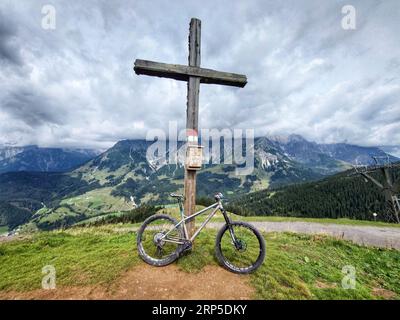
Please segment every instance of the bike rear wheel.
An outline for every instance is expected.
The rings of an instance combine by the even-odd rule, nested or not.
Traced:
[[[223,226],[217,235],[216,242],[216,255],[218,260],[224,267],[233,272],[242,274],[251,273],[261,266],[264,260],[266,252],[264,239],[258,230],[248,223],[242,222],[234,222]]]
[[[159,215],[154,215],[145,220],[138,232],[137,237],[137,246],[139,255],[147,263],[154,266],[165,266],[175,261],[179,256],[180,250],[182,246],[181,244],[169,241],[183,239],[183,232],[181,226],[175,227],[178,223],[175,219],[168,215],[158,214]],[[162,237],[168,233],[166,238]]]

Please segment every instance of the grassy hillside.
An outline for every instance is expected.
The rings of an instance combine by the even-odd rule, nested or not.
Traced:
[[[3,226],[11,229],[15,227],[28,221],[31,216],[31,212],[25,208],[20,208],[17,204],[10,202],[0,201],[0,228]]]
[[[396,267],[400,264],[400,251],[362,247],[327,237],[272,233],[265,235],[267,247],[266,261],[258,271],[246,278],[255,290],[253,298],[262,299],[378,299],[383,298],[400,299],[400,275]],[[96,285],[103,286],[105,290],[126,271],[143,264],[136,253],[135,232],[128,231],[127,225],[108,225],[94,228],[77,228],[64,231],[40,232],[25,240],[0,243],[0,295],[8,293],[39,289],[43,275],[41,270],[44,265],[54,265],[57,273],[57,287],[76,287],[85,290],[90,286]],[[215,230],[206,230],[198,239],[193,252],[181,258],[176,264],[182,272],[193,273],[201,271],[206,265],[217,265],[214,255]],[[341,269],[348,264],[354,266],[356,271],[356,289],[343,289],[341,283],[344,276]]]

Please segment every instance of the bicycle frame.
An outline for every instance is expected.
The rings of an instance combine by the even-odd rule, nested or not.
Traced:
[[[184,215],[184,211],[182,207],[181,203],[179,203],[181,216],[181,220],[169,231],[165,234],[163,236],[161,239],[166,242],[170,242],[174,243],[183,244],[188,241],[194,242],[194,240],[215,214],[219,209],[224,217],[227,224],[230,224],[230,220],[226,213],[226,212],[222,205],[221,201],[219,201],[191,215],[187,216]],[[186,226],[186,222],[191,219],[204,213],[210,209],[214,209],[208,216],[204,222],[200,226],[189,239]],[[179,227],[183,223],[184,239],[176,239],[166,238],[169,234],[172,231]]]

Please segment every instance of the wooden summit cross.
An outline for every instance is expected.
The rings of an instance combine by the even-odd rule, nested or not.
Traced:
[[[247,84],[247,79],[245,75],[217,71],[200,67],[201,20],[194,18],[190,20],[189,39],[189,49],[188,66],[184,65],[169,64],[137,59],[134,65],[134,70],[136,74],[169,78],[187,82],[187,114],[186,133],[188,142],[192,145],[198,146],[198,123],[199,91],[200,83],[225,85],[239,87],[243,87]],[[196,180],[196,171],[189,167],[185,164],[184,192],[185,198],[184,206],[185,214],[188,215],[195,212]],[[194,218],[186,224],[189,235],[193,234],[194,226]]]

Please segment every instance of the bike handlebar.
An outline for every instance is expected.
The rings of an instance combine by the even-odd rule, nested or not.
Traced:
[[[220,192],[216,194],[215,193],[214,197],[216,201],[222,200],[224,197],[222,193]]]

